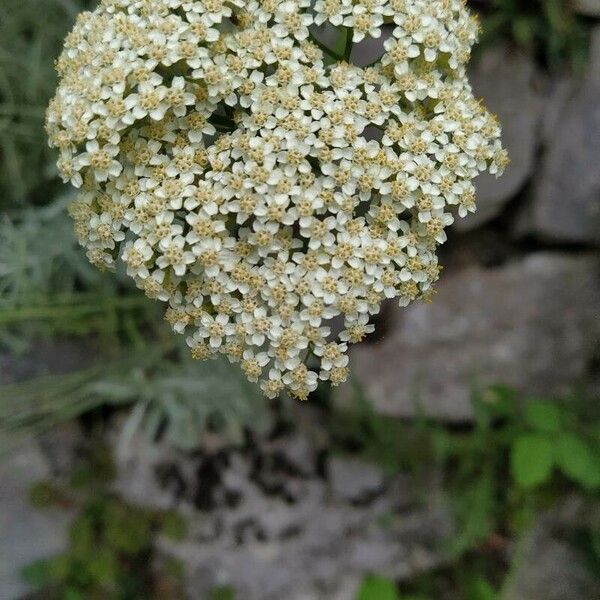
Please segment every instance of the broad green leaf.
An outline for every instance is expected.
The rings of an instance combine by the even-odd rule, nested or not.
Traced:
[[[531,400],[525,408],[525,419],[527,424],[532,428],[540,431],[551,432],[551,433],[560,431],[562,424],[562,416],[560,408],[549,402],[538,400]]]
[[[358,592],[357,600],[400,600],[399,594],[393,581],[385,577],[373,575],[366,578],[363,582]]]
[[[560,469],[565,475],[588,488],[594,488],[600,486],[600,466],[598,457],[594,455],[593,451],[585,440],[573,433],[564,433],[558,438],[556,448],[556,457],[557,463]]]
[[[526,488],[532,488],[545,482],[549,479],[552,471],[554,460],[554,455],[552,442],[545,436],[534,434],[518,437],[512,447],[511,458],[512,473],[515,479],[518,484]]]

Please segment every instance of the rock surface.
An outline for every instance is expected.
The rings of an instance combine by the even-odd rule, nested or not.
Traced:
[[[534,536],[536,550],[528,555],[517,575],[517,579],[512,590],[506,595],[506,600],[588,600],[598,597],[600,590],[582,564],[582,560],[570,545],[564,542],[553,539],[540,532]],[[544,548],[541,553],[538,548]],[[591,589],[596,589],[594,594]]]
[[[569,98],[556,121],[556,126],[534,188],[532,200],[519,229],[528,233],[532,233],[543,239],[556,242],[600,244],[600,102],[600,26],[594,31],[591,52],[591,62],[584,80],[575,86],[576,94]]]
[[[28,592],[30,588],[20,579],[20,569],[37,560],[49,557],[63,550],[67,542],[67,527],[70,517],[63,509],[46,509],[42,511],[32,507],[29,501],[29,494],[32,485],[50,476],[49,466],[35,442],[28,442],[12,450],[10,455],[0,460],[0,599],[5,600],[15,600]]]
[[[449,514],[433,502],[428,506],[399,512],[395,510],[398,488],[358,506],[335,497],[329,485],[314,476],[285,483],[284,488],[265,487],[264,480],[255,480],[250,465],[243,457],[237,456],[232,459],[221,483],[227,490],[226,496],[237,499],[229,505],[220,503],[206,515],[190,514],[191,535],[188,541],[177,544],[163,539],[160,546],[163,552],[180,560],[186,567],[188,589],[192,597],[207,597],[210,589],[218,585],[232,585],[241,597],[250,600],[278,600],[283,597],[292,600],[343,598],[354,598],[355,588],[367,572],[375,572],[394,577],[407,577],[440,564],[439,544],[451,532]],[[383,515],[391,515],[393,524],[384,526],[379,522]]]
[[[600,0],[573,0],[572,4],[573,4],[575,10],[582,15],[600,18]]]
[[[565,532],[568,534],[588,521],[592,522],[594,516],[590,514],[589,507],[579,506],[576,498],[572,503],[559,508],[558,512],[551,513],[538,518],[537,522],[528,535],[522,548],[518,550],[520,554],[516,569],[511,578],[505,596],[505,600],[588,600],[600,598],[600,579],[586,566],[586,562],[574,546],[565,539]]]
[[[405,578],[443,563],[442,543],[452,531],[452,520],[435,475],[419,482],[407,474],[384,478],[377,466],[349,457],[323,455],[323,449],[309,440],[320,424],[316,422],[310,434],[296,432],[271,439],[253,438],[245,448],[223,450],[216,453],[197,453],[174,461],[172,475],[182,483],[175,507],[187,520],[188,537],[182,542],[160,537],[157,541],[159,560],[175,558],[185,566],[187,592],[191,598],[209,598],[211,590],[218,586],[233,586],[237,596],[249,600],[344,600],[355,597],[357,587],[366,573],[375,572],[398,578]],[[133,465],[129,473],[133,481],[146,480],[147,500],[153,507],[160,498],[154,490],[165,486],[159,474],[165,458],[139,448],[148,442],[139,437],[135,443],[135,453],[151,458],[140,465],[144,473],[138,478]],[[126,497],[146,504],[138,493]],[[430,491],[426,500],[419,491],[425,487]],[[286,452],[287,440],[295,447],[292,452]]]
[[[333,495],[340,499],[352,502],[363,502],[376,495],[382,491],[383,485],[383,474],[377,466],[367,462],[339,457],[332,457],[329,462],[329,473]]]
[[[120,439],[113,435],[113,444],[116,449],[115,455],[116,475],[111,487],[122,498],[133,505],[141,505],[160,510],[168,510],[177,505],[181,478],[179,473],[175,474],[171,468],[176,459],[179,465],[185,464],[180,458],[176,450],[163,444],[151,444],[146,440],[143,432],[137,432],[124,448],[119,446]]]
[[[545,393],[558,395],[584,375],[600,332],[600,258],[590,254],[567,256],[556,253],[538,253],[496,269],[470,267],[443,274],[432,304],[416,303],[403,310],[391,305],[379,326],[386,329],[380,342],[355,346],[352,351],[351,364],[354,377],[381,413],[409,417],[419,410],[438,418],[458,421],[471,418],[470,394],[475,387],[499,382],[510,385],[527,394]],[[341,403],[353,393],[349,385],[338,390],[337,399]]]
[[[474,181],[477,189],[478,207],[477,212],[464,219],[457,220],[455,227],[462,231],[471,230],[495,217],[504,207],[527,183],[533,171],[541,119],[541,96],[536,86],[538,78],[533,58],[527,54],[505,44],[501,44],[486,51],[472,69],[470,77],[476,95],[483,97],[486,105],[490,111],[497,114],[501,122],[503,143],[510,155],[511,163],[503,176],[499,178],[484,173]]]

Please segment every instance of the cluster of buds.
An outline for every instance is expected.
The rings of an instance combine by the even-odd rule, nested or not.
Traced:
[[[428,295],[440,272],[436,251],[453,219],[475,209],[474,177],[485,170],[499,175],[507,164],[497,120],[474,97],[464,70],[479,27],[460,0],[103,0],[95,11],[81,14],[57,62],[60,84],[47,112],[46,125],[51,145],[58,149],[60,175],[80,190],[70,209],[79,239],[93,264],[110,269],[121,259],[140,290],[167,304],[166,318],[175,331],[185,335],[194,357],[205,360],[223,353],[272,398],[284,390],[303,400],[323,380],[339,385],[348,375],[348,345],[359,342],[374,329],[369,322],[385,298],[395,298],[402,306]],[[383,35],[381,58],[367,67],[358,67],[349,61],[353,43]],[[342,37],[344,51],[331,50],[318,35],[327,29]]]

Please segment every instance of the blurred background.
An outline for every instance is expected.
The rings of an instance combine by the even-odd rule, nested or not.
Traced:
[[[352,353],[352,381],[339,390],[321,389],[304,405],[284,398],[268,403],[228,365],[196,363],[162,321],[161,308],[142,297],[124,278],[96,272],[76,245],[66,210],[71,192],[59,182],[42,128],[45,106],[56,84],[52,64],[78,12],[95,4],[84,0],[0,0],[0,600],[34,599],[367,600],[592,600],[600,598],[600,344],[600,0],[470,0],[469,5],[482,16],[483,35],[470,70],[475,90],[500,118],[512,163],[503,179],[479,178],[479,212],[455,226],[441,258],[445,268],[433,303],[384,307],[371,340]]]

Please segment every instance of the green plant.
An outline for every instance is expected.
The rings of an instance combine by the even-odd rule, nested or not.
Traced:
[[[148,368],[135,368],[129,372],[96,381],[92,387],[93,393],[111,402],[136,403],[123,429],[124,442],[141,426],[152,440],[161,430],[164,441],[186,450],[193,450],[201,445],[202,437],[208,431],[218,433],[224,438],[232,442],[241,442],[244,428],[251,426],[257,431],[262,429],[268,422],[265,402],[257,387],[249,383],[236,371],[232,372],[229,365],[222,359],[205,362],[199,362],[192,359],[185,348],[178,353],[175,361],[164,360],[164,356]]]
[[[69,508],[78,512],[70,527],[68,548],[62,553],[50,558],[37,561],[27,566],[22,573],[24,579],[43,593],[43,598],[62,600],[89,599],[115,600],[156,599],[164,600],[182,598],[182,592],[177,569],[174,565],[166,565],[160,570],[153,565],[153,539],[159,533],[181,539],[185,536],[185,523],[178,513],[150,510],[132,506],[113,496],[108,489],[113,471],[110,461],[110,455],[104,447],[96,445],[85,463],[74,474],[70,487],[66,488],[47,482],[39,482],[31,491],[32,503],[39,508],[55,505]]]
[[[568,0],[494,0],[490,2],[480,2],[475,0],[473,4],[482,11],[482,48],[499,38],[509,38],[518,45],[536,53],[540,60],[547,66],[554,68],[568,64],[578,69],[586,63],[589,41],[589,28],[584,19],[575,14]]]
[[[151,440],[160,433],[165,441],[188,451],[199,447],[205,434],[210,431],[219,433],[223,438],[233,442],[241,440],[244,428],[250,426],[258,430],[267,425],[268,417],[265,403],[257,388],[229,369],[222,360],[196,362],[167,335],[166,341],[155,341],[151,350],[143,345],[135,350],[125,348],[110,359],[90,368],[63,375],[46,376],[21,383],[0,386],[0,451],[7,448],[10,443],[19,437],[39,433],[59,422],[74,418],[99,406],[106,405],[130,407],[130,415],[122,430],[122,442],[126,443],[141,428]]]
[[[63,375],[46,376],[22,383],[0,386],[0,445],[6,445],[7,438],[22,434],[35,434],[58,422],[73,418],[102,404],[135,405],[124,434],[131,435],[138,426],[144,426],[151,437],[161,428],[169,441],[186,448],[197,447],[204,432],[210,429],[219,431],[230,438],[239,438],[244,426],[251,422],[264,423],[266,414],[255,388],[218,360],[205,363],[193,361],[163,325],[159,315],[162,308],[119,279],[107,278],[91,266],[74,240],[70,219],[65,212],[67,197],[43,208],[21,210],[13,217],[0,219],[0,344],[12,353],[25,352],[42,336],[68,335],[87,339],[90,353],[90,335],[98,336],[92,347],[100,350],[100,360],[94,366]]]
[[[218,586],[211,591],[210,596],[210,600],[235,600],[236,596],[235,590],[230,586]]]
[[[562,407],[545,401],[533,400],[528,403],[524,411],[524,429],[516,435],[511,447],[511,458],[512,472],[517,484],[525,488],[534,488],[550,481],[555,468],[565,476],[585,488],[592,490],[600,487],[600,457],[591,444],[593,440],[583,432],[579,426]]]
[[[168,441],[186,449],[197,447],[206,431],[218,431],[229,439],[239,439],[245,426],[251,423],[259,427],[266,422],[265,406],[256,389],[220,360],[205,363],[193,361],[177,339],[168,334],[159,315],[162,309],[120,279],[108,278],[91,267],[73,238],[71,221],[64,212],[68,197],[43,208],[22,210],[0,220],[0,347],[14,354],[29,350],[41,336],[67,335],[86,339],[85,351],[99,353],[99,360],[91,367],[63,375],[46,376],[22,383],[0,386],[0,450],[18,435],[38,433],[58,422],[73,418],[102,404],[135,406],[123,434],[130,437],[140,425],[154,438],[159,428]]]
[[[395,583],[391,580],[382,576],[372,575],[364,579],[358,591],[357,600],[401,600],[395,585]]]
[[[478,557],[468,557],[455,562],[443,568],[425,572],[397,585],[391,580],[384,577],[370,575],[364,579],[359,589],[357,600],[437,600],[444,598],[466,600],[501,600],[502,594],[490,581],[488,570],[498,570],[498,564],[487,564]]]
[[[142,330],[149,330],[148,323],[160,321],[158,317],[159,308],[121,280],[108,277],[91,267],[73,235],[71,219],[66,215],[66,206],[70,201],[70,197],[63,197],[42,208],[28,208],[0,217],[0,341],[0,345],[15,353],[24,352],[42,335],[68,334],[72,336],[99,335],[113,347],[118,337],[128,342],[139,340]]]
[[[432,442],[437,461],[447,474],[450,496],[460,523],[460,531],[451,544],[453,553],[459,554],[483,542],[495,533],[515,534],[528,525],[533,514],[549,505],[571,484],[583,494],[594,494],[600,488],[600,470],[598,466],[599,446],[593,430],[585,420],[576,399],[571,398],[553,402],[536,399],[521,399],[509,389],[497,386],[474,396],[475,427],[466,433],[450,433],[438,427],[432,432]]]
[[[456,529],[443,549],[448,561],[447,567],[403,583],[400,587],[399,599],[413,598],[428,599],[439,598],[443,590],[452,589],[457,596],[466,600],[499,600],[510,563],[505,562],[510,541],[519,540],[526,532],[536,515],[560,503],[561,499],[575,493],[590,506],[597,501],[600,484],[600,440],[594,403],[584,395],[554,400],[522,398],[506,387],[495,386],[473,395],[474,424],[468,427],[443,426],[422,416],[409,423],[376,414],[358,392],[353,409],[334,414],[330,430],[337,451],[352,452],[376,462],[388,472],[425,469],[436,466],[444,476],[444,489],[456,520]],[[582,548],[593,571],[600,563],[600,545],[597,531],[583,525],[572,541]],[[367,578],[360,590],[370,598],[378,599],[378,586],[391,586],[381,578]],[[395,517],[385,514],[379,523],[383,527]]]
[[[427,461],[427,456],[431,457],[429,439],[425,419],[419,418],[411,423],[398,419],[384,416],[376,412],[359,387],[355,386],[352,404],[346,410],[337,410],[333,418],[327,422],[335,451],[351,451],[359,454],[361,458],[375,462],[389,475],[400,471],[417,469]]]
[[[51,192],[56,189],[55,168],[50,168],[51,158],[43,128],[45,108],[56,84],[53,61],[57,54],[65,34],[79,11],[93,4],[92,0],[37,0],[23,2],[13,1],[3,2],[0,6],[0,206],[8,206],[34,199],[44,205],[52,196]]]

